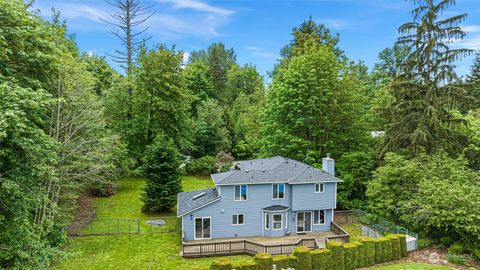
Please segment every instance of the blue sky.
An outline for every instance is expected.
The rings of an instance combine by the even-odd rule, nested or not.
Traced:
[[[371,69],[376,61],[378,53],[384,48],[392,46],[398,36],[397,31],[398,26],[410,20],[411,1],[401,0],[299,0],[293,1],[279,0],[140,0],[146,5],[152,5],[156,13],[148,22],[149,28],[145,36],[152,36],[148,43],[149,47],[160,42],[169,46],[175,44],[177,49],[185,51],[188,58],[188,52],[208,47],[213,42],[223,42],[229,47],[233,47],[237,54],[237,59],[240,64],[253,63],[263,75],[273,68],[281,48],[291,40],[291,29],[299,24],[311,15],[316,22],[326,24],[332,31],[340,34],[340,46],[351,60],[363,60]],[[40,10],[42,16],[48,20],[51,16],[51,7],[55,7],[67,21],[69,32],[75,34],[78,45],[82,51],[95,53],[101,56],[121,48],[120,41],[110,33],[111,27],[100,20],[100,16],[106,19],[111,8],[103,0],[36,0],[34,7]],[[468,18],[462,25],[468,34],[464,41],[457,42],[455,46],[480,50],[480,0],[457,0],[457,5],[449,10],[447,15],[464,12],[468,12]],[[457,72],[462,75],[468,72],[473,56],[458,62]],[[110,63],[119,70],[119,66],[109,59]]]

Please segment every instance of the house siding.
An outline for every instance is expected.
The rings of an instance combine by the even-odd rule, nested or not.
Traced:
[[[315,184],[311,183],[305,184],[298,184],[292,185],[292,203],[291,205],[292,211],[315,210],[322,209],[336,209],[336,183],[332,182],[327,182],[329,183],[325,183],[325,189],[323,193],[315,193]]]

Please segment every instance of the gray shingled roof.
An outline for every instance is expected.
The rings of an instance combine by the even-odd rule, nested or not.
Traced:
[[[220,198],[216,189],[213,188],[209,189],[198,190],[189,192],[182,192],[177,194],[177,200],[178,204],[177,209],[177,216],[183,215],[193,210],[204,206]]]
[[[303,183],[326,182],[342,182],[342,180],[338,178],[304,163],[280,156],[275,157],[250,160],[238,162],[236,165],[236,169],[225,173],[212,174],[211,176],[216,185],[245,184],[275,183],[276,182],[294,184]]]
[[[278,205],[274,205],[270,206],[262,209],[266,211],[272,211],[270,212],[277,211],[285,211],[289,209],[289,207]]]

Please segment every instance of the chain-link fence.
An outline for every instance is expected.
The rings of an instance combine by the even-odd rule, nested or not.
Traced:
[[[81,230],[72,235],[77,236],[104,235],[129,234],[140,234],[140,219],[129,219],[111,218],[107,219],[105,218],[103,219],[96,219]]]

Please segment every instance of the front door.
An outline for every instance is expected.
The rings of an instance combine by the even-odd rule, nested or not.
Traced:
[[[297,232],[299,233],[306,232],[310,232],[311,230],[311,219],[312,217],[311,212],[297,212]]]
[[[195,239],[210,239],[211,232],[210,223],[210,218],[195,218]]]

